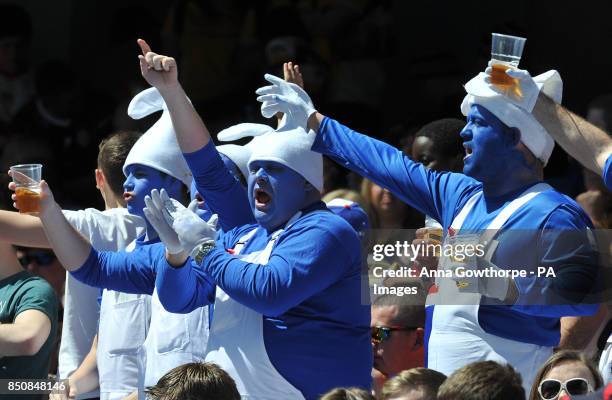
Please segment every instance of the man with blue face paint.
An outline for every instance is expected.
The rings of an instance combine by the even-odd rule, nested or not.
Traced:
[[[249,161],[248,202],[257,223],[228,224],[226,217],[235,214],[243,199],[226,195],[228,176],[217,175],[215,179],[201,179],[206,171],[213,173],[219,166],[204,165],[193,156],[214,150],[205,127],[189,103],[176,79],[177,71],[174,59],[152,53],[144,41],[139,41],[142,49],[141,69],[148,82],[160,90],[170,110],[180,146],[196,180],[198,189],[225,226],[215,242],[215,233],[205,224],[161,194],[154,193],[146,209],[166,245],[170,266],[164,258],[157,266],[156,289],[165,308],[174,312],[187,312],[203,305],[214,303],[214,313],[205,361],[216,362],[233,377],[242,396],[252,399],[302,398],[315,399],[330,389],[339,386],[370,386],[371,353],[368,306],[360,304],[360,282],[361,258],[357,234],[347,222],[329,212],[320,200],[322,181],[322,157],[310,151],[309,135],[301,128],[292,129],[292,120],[284,120],[282,132],[253,131],[252,154]],[[207,192],[225,200],[213,206]],[[243,137],[229,134],[227,139]]]
[[[558,104],[537,89],[537,84],[527,70],[510,70],[506,72],[516,79],[516,84],[523,95],[519,98],[511,93],[502,93],[510,101],[522,109],[533,113],[534,117],[549,131],[554,139],[566,152],[577,160],[585,167],[601,175],[608,190],[612,190],[612,139],[608,133]],[[565,334],[569,336],[591,336],[591,332],[598,330],[599,324],[606,323],[598,318],[579,317],[566,319]],[[606,383],[612,378],[612,335],[609,335],[598,366]],[[480,77],[490,90],[500,92],[499,88],[490,83],[491,66]]]
[[[312,148],[386,188],[410,205],[443,223],[446,243],[459,243],[469,237],[463,233],[486,230],[487,254],[477,258],[477,268],[486,267],[494,270],[538,266],[552,267],[558,276],[554,279],[482,278],[476,284],[442,280],[437,294],[430,296],[440,304],[428,308],[428,367],[448,374],[470,362],[488,360],[510,363],[522,373],[524,387],[529,388],[536,368],[546,360],[559,340],[559,317],[567,315],[588,315],[595,312],[597,305],[579,305],[594,285],[598,270],[596,256],[589,235],[590,220],[575,202],[542,183],[542,170],[552,151],[554,143],[547,131],[528,113],[508,101],[497,92],[484,91],[475,79],[466,84],[467,95],[462,104],[462,111],[467,117],[467,124],[461,133],[466,150],[464,174],[433,172],[407,158],[398,150],[384,143],[360,134],[317,112],[303,91],[272,76],[266,76],[272,85],[259,89],[263,116],[270,117],[279,111],[301,118],[301,124],[317,132]],[[559,103],[561,96],[561,80],[555,70],[537,77],[538,88]],[[558,240],[561,232],[569,232],[571,240]],[[558,298],[570,293],[571,300],[559,303]],[[441,265],[452,266],[453,260],[443,259]]]

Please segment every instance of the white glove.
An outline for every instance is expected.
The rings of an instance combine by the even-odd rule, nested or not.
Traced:
[[[151,196],[153,202],[157,208],[161,209],[165,220],[171,227],[177,236],[183,251],[187,252],[191,254],[198,245],[207,241],[214,241],[217,233],[217,227],[218,217],[215,213],[207,222],[201,219],[195,212],[197,208],[197,200],[192,201],[187,208],[176,200],[169,197],[166,191],[162,189],[160,194],[156,191],[152,191]]]
[[[307,123],[308,119],[316,110],[309,96],[302,88],[295,84],[287,82],[280,78],[269,74],[265,74],[264,78],[273,85],[258,88],[256,92],[258,94],[257,101],[262,102],[261,111],[262,115],[266,118],[272,117],[279,112],[284,113],[286,117],[281,125],[280,130],[285,130],[294,129],[300,127],[307,129]]]
[[[489,61],[488,67],[485,70],[485,81],[491,89],[507,96],[510,101],[521,108],[531,113],[537,101],[540,89],[527,70],[515,69],[510,68],[506,70],[507,74],[518,81],[518,88],[514,90],[504,90],[494,84],[491,83],[492,65],[493,61]]]
[[[143,211],[147,220],[155,230],[163,243],[170,254],[178,254],[184,252],[184,251],[177,234],[173,229],[171,223],[168,223],[161,208],[158,208],[157,205],[153,202],[152,197],[147,195],[144,199],[146,206]],[[151,194],[155,194],[159,198],[159,194],[155,188]]]

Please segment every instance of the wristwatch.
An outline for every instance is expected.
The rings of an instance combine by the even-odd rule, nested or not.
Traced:
[[[199,266],[200,265],[205,256],[216,247],[215,242],[214,240],[210,240],[202,243],[195,247],[192,253],[192,257],[196,262]]]

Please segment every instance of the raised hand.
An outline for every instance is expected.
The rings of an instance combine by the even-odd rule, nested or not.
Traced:
[[[169,254],[178,254],[185,253],[177,234],[172,228],[172,223],[168,221],[160,201],[154,201],[159,199],[159,192],[155,189],[151,192],[151,196],[145,196],[145,202],[146,206],[143,211],[147,220],[154,229],[165,246]]]
[[[283,64],[284,81],[295,84],[299,86],[304,90],[304,84],[302,75],[298,65],[291,62]]]
[[[491,89],[506,96],[514,104],[529,112],[533,110],[537,101],[540,89],[527,70],[515,69],[508,68],[505,73],[515,80],[515,86],[510,90],[506,90],[492,83],[491,78],[493,70],[491,61],[489,61],[489,65],[485,70],[484,80]]]
[[[40,213],[43,213],[52,207],[55,203],[54,197],[52,192],[45,180],[41,180],[39,184],[39,199]],[[11,197],[13,201],[13,207],[19,210],[20,208],[19,199],[18,201],[17,196],[14,192]],[[14,182],[10,182],[8,186],[9,190],[15,192],[17,186]],[[19,172],[12,171],[8,171],[9,176],[13,177],[13,174],[19,174]]]
[[[138,56],[140,63],[141,74],[146,81],[152,86],[156,88],[161,92],[165,89],[175,88],[178,84],[178,74],[176,61],[174,58],[162,55],[152,52],[150,47],[143,38],[136,41],[140,47],[142,54]]]
[[[309,117],[316,111],[308,94],[296,84],[287,82],[280,78],[269,74],[265,74],[264,78],[273,85],[260,88],[255,92],[260,96],[256,99],[262,103],[261,112],[264,117],[270,118],[280,111],[288,116],[284,129],[292,129],[297,127],[301,127],[307,130],[307,122]]]

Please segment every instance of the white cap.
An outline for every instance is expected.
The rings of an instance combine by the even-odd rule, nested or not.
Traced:
[[[531,113],[515,105],[505,96],[492,89],[485,81],[485,73],[480,73],[464,85],[467,94],[461,105],[461,111],[466,117],[472,105],[477,104],[481,105],[491,112],[506,125],[510,127],[518,128],[521,134],[521,142],[540,160],[546,165],[554,148],[554,140],[550,135]],[[560,75],[556,70],[551,70],[533,78],[540,90],[557,103],[561,103],[563,84]]]
[[[222,142],[234,141],[246,137],[257,137],[275,130],[271,127],[265,124],[245,123],[242,123],[228,127],[217,134],[217,139]],[[229,158],[233,162],[234,162],[246,179],[248,179],[249,173],[248,162],[252,152],[252,148],[254,141],[253,140],[244,145],[226,144],[217,146],[217,150]]]
[[[192,175],[179,147],[168,110],[160,94],[156,88],[152,87],[141,92],[132,99],[128,107],[128,115],[134,119],[140,119],[163,109],[160,119],[143,134],[133,146],[126,159],[123,168],[123,172],[127,176],[126,169],[129,165],[138,164],[144,165],[165,173],[183,182],[189,188],[191,184]]]
[[[297,172],[316,188],[321,192],[323,189],[323,160],[321,154],[315,152],[311,150],[316,134],[314,131],[306,132],[302,127],[290,130],[279,132],[272,132],[258,137],[254,140],[253,151],[249,161],[249,165],[256,160],[261,161],[272,161],[277,162],[290,168]]]

